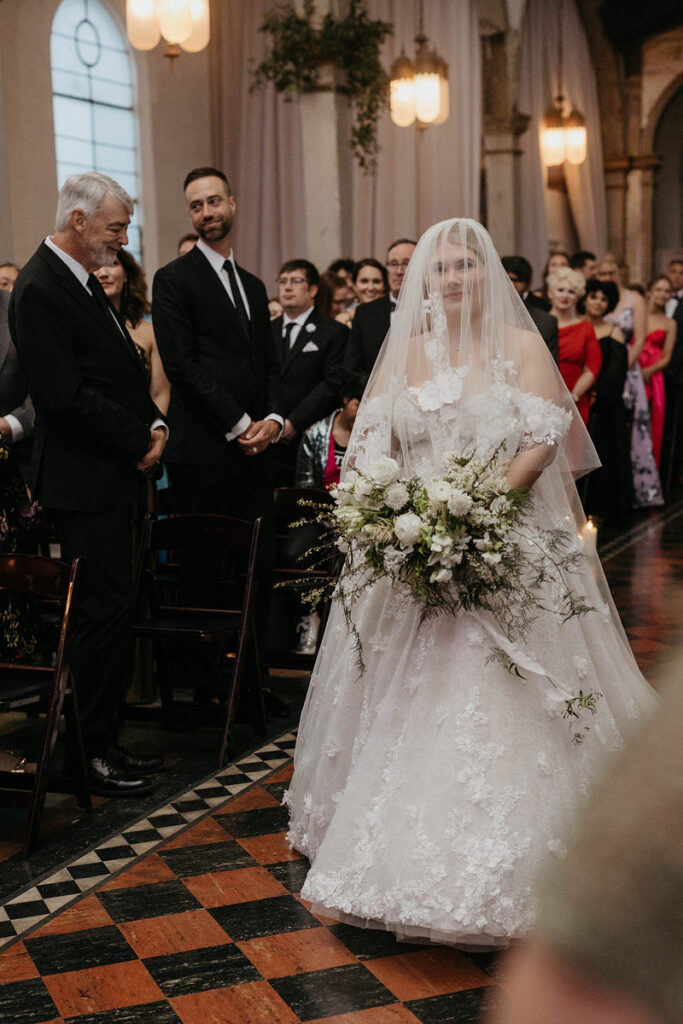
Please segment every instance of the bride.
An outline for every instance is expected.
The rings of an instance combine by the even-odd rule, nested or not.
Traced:
[[[533,920],[533,880],[543,856],[562,856],[562,836],[605,755],[619,746],[628,727],[648,712],[657,699],[636,666],[596,556],[587,550],[571,583],[590,610],[563,621],[557,584],[548,582],[525,636],[511,637],[489,610],[444,613],[425,619],[407,588],[379,578],[351,604],[352,631],[339,601],[334,602],[302,715],[291,786],[284,798],[290,809],[289,842],[312,862],[301,896],[314,904],[314,911],[361,926],[387,929],[399,936],[483,948],[504,946],[528,930]],[[360,407],[342,472],[368,470],[382,455],[397,459],[404,477],[418,476],[426,483],[443,473],[442,458],[447,451],[470,451],[486,461],[504,442],[508,485],[532,489],[531,540],[549,528],[570,529],[574,545],[584,523],[573,480],[598,464],[591,441],[546,347],[507,276],[484,228],[472,220],[455,219],[436,224],[423,235],[411,259],[390,328]],[[597,695],[595,714],[583,710],[579,719],[565,717],[566,698],[582,689]],[[518,668],[518,675],[491,653],[502,650]],[[359,669],[355,639],[361,640],[364,670]]]

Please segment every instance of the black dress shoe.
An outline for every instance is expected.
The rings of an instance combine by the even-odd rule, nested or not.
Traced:
[[[130,754],[118,747],[109,747],[106,752],[106,758],[117,768],[124,772],[137,776],[151,774],[164,770],[165,765],[163,757],[156,755],[136,755]]]
[[[151,791],[153,787],[152,781],[144,777],[133,777],[121,769],[110,760],[107,755],[90,758],[87,764],[90,789],[93,794],[108,797],[121,797],[142,795]]]

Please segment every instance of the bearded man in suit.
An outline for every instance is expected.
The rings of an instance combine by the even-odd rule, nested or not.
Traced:
[[[389,285],[389,293],[371,302],[359,305],[356,309],[345,354],[345,367],[347,375],[369,375],[373,367],[380,349],[389,330],[393,313],[408,265],[417,244],[412,240],[403,238],[395,241],[388,248],[386,263]]]
[[[262,515],[270,521],[273,503],[272,443],[278,439],[284,425],[279,366],[270,329],[267,294],[263,282],[236,264],[230,236],[237,203],[223,171],[205,166],[187,174],[183,187],[192,228],[200,237],[193,249],[158,271],[154,279],[152,313],[159,352],[172,387],[168,417],[171,434],[166,459],[178,513],[215,513],[253,520]],[[185,599],[220,603],[220,567],[211,551],[180,562]],[[265,652],[268,598],[268,575],[273,559],[274,534],[269,524],[257,603],[257,623],[261,653]],[[213,658],[208,656],[196,676],[195,698],[201,700],[217,698],[225,691]]]
[[[119,708],[132,657],[133,587],[132,512],[138,489],[138,472],[158,463],[169,433],[149,394],[143,365],[130,336],[109,303],[93,271],[112,263],[125,243],[134,201],[113,179],[95,172],[69,177],[59,193],[55,234],[45,240],[19,274],[10,302],[10,328],[35,408],[35,434],[30,477],[30,488],[57,528],[65,561],[84,556],[79,621],[72,664],[92,791],[107,796],[137,795],[151,788],[146,775],[164,766],[161,758],[129,755],[117,746]]]
[[[284,314],[271,322],[272,333],[281,368],[281,381],[285,410],[285,426],[275,450],[277,483],[286,486],[293,486],[300,438],[307,428],[336,409],[344,377],[343,361],[348,328],[321,314],[314,305],[319,285],[319,274],[314,264],[304,259],[292,259],[283,264],[278,277],[279,298]]]

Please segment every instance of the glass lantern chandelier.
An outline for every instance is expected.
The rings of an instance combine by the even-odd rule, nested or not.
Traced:
[[[558,32],[558,63],[559,89],[551,107],[547,110],[542,123],[541,140],[541,149],[543,162],[548,167],[559,166],[566,162],[573,165],[579,165],[585,161],[587,150],[587,132],[584,115],[574,107],[568,115],[564,113],[565,101],[562,91],[563,54],[562,48],[563,0],[560,0],[560,12]]]
[[[392,65],[390,73],[390,112],[393,123],[400,127],[406,127],[416,122],[418,127],[423,128],[445,122],[449,115],[449,95],[448,64],[436,51],[428,48],[428,39],[423,30],[423,8],[421,0],[419,11],[419,30],[414,40],[417,46],[415,60],[411,61],[402,47],[401,53]]]
[[[126,27],[128,38],[132,46],[141,50],[151,50],[158,44],[162,36],[167,44],[164,55],[170,58],[180,56],[181,48],[188,52],[198,52],[206,47],[210,38],[210,23],[209,0],[126,0]]]

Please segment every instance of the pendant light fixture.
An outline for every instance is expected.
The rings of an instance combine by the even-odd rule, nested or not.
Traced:
[[[559,87],[552,106],[546,111],[541,134],[541,149],[543,162],[548,167],[559,166],[566,162],[577,166],[585,161],[587,149],[587,135],[585,119],[582,113],[573,107],[569,115],[564,115],[565,99],[562,93],[563,61],[562,33],[563,29],[563,0],[560,0],[558,35],[558,67]]]
[[[210,38],[210,23],[209,0],[126,0],[126,27],[129,40],[132,46],[141,50],[152,50],[163,37],[167,44],[164,55],[170,58],[180,56],[181,48],[189,52],[198,52],[207,46]]]
[[[449,115],[449,95],[448,64],[435,50],[428,49],[428,38],[423,32],[423,4],[420,0],[419,11],[419,28],[414,40],[417,46],[415,60],[411,61],[406,55],[404,49],[391,67],[390,110],[392,120],[398,127],[406,127],[417,121],[418,128],[425,128],[433,124],[440,124],[446,121]]]

